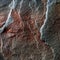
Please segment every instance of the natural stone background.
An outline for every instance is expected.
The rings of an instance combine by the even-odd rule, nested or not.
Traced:
[[[54,49],[54,56],[55,54],[54,60],[60,60],[60,0],[55,0],[57,1],[53,0],[47,0],[49,1],[47,7],[48,10],[46,11],[48,11],[46,15],[45,24],[44,22],[42,29],[41,27],[41,32],[42,34],[41,33],[42,39],[43,40],[50,46]]]
[[[30,7],[29,7],[27,2],[29,2],[29,0],[28,1],[26,0],[22,0],[26,2],[23,3],[22,9],[21,7],[21,12],[19,9],[19,4],[17,4],[16,9],[13,10],[11,14],[11,15],[13,19],[13,23],[12,23],[7,27],[6,27],[2,33],[0,35],[0,42],[1,40],[0,45],[1,46],[0,49],[1,54],[0,55],[2,54],[4,58],[4,60],[54,60],[53,48],[46,44],[45,43],[45,42],[40,39],[40,27],[41,27],[43,23],[45,18],[46,6],[46,0],[35,0],[37,1],[37,5],[36,8],[31,10]],[[1,16],[0,21],[0,27],[2,27],[5,23],[7,18],[8,12],[9,14],[9,9],[4,8],[7,9],[2,11],[1,10],[0,18]],[[35,12],[35,10],[39,5],[38,11],[37,9],[37,12]],[[20,11],[20,13],[18,12]]]

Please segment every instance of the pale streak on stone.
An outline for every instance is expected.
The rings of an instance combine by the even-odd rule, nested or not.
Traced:
[[[46,18],[41,28],[40,27],[41,37],[42,40],[43,31],[42,31],[45,26],[47,21],[50,16],[48,17],[50,10],[49,6],[50,7],[53,7],[51,6],[57,3],[55,2],[60,2],[60,0],[50,0],[53,2],[49,2],[49,0],[48,0],[47,5],[46,17]]]
[[[23,0],[21,0],[20,5],[20,10],[22,7]]]
[[[11,13],[14,8],[15,8],[17,0],[13,0],[11,3],[12,5],[13,6],[9,5],[10,9],[10,11],[7,18],[5,25],[1,28],[0,27],[0,32],[1,34],[4,30],[6,26],[7,27],[12,21],[11,20]]]
[[[49,0],[48,0],[47,5],[46,17],[46,18],[41,28],[40,29],[41,35],[41,39],[42,37],[43,32],[42,31],[48,19],[48,13],[50,10],[49,11],[49,6],[53,6],[51,5],[56,2],[54,0],[52,3],[48,4],[49,2]]]
[[[48,43],[48,45],[50,45],[54,49],[54,55],[55,57],[54,57],[54,60],[57,60],[60,59],[60,53],[59,52],[60,52],[60,48],[59,47],[60,45],[59,43],[60,42],[58,38],[58,34],[57,34],[57,31],[53,31],[53,28],[55,29],[53,24],[54,24],[55,21],[56,21],[55,18],[56,15],[55,15],[55,9],[56,9],[55,7],[56,7],[57,3],[60,4],[60,0],[48,0],[48,2],[47,2],[48,4],[47,4],[46,18],[43,25],[42,26],[40,30],[41,33],[41,38],[42,40],[45,40],[46,43]],[[54,32],[53,34],[52,32]],[[56,39],[54,39],[56,37]],[[54,12],[52,13],[52,12]],[[58,14],[60,14],[58,13]],[[53,27],[52,26],[53,25]],[[55,40],[53,41],[53,40]],[[57,16],[58,17],[58,16]],[[52,30],[51,29],[52,29]],[[58,30],[59,30],[59,29]],[[51,32],[52,31],[52,32]],[[50,33],[51,33],[51,34]],[[56,34],[56,35],[55,34]],[[58,48],[58,49],[57,49]],[[52,51],[53,51],[53,50]]]

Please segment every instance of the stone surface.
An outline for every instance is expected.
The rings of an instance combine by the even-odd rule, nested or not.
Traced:
[[[59,49],[60,45],[60,0],[55,0],[57,1],[53,0],[49,1],[51,0],[49,0],[47,6],[47,12],[45,21],[41,29],[41,35],[43,40],[46,40],[44,41],[54,49],[54,53],[55,57],[54,60],[60,60],[60,47]]]
[[[54,60],[53,49],[49,46],[46,44],[45,43],[45,42],[40,39],[40,32],[39,32],[41,25],[42,25],[45,18],[46,5],[45,7],[46,3],[46,0],[42,1],[44,0],[36,0],[37,1],[37,4],[36,8],[34,6],[35,10],[37,7],[39,7],[39,10],[38,8],[36,12],[32,7],[32,11],[31,8],[31,7],[36,5],[32,4],[30,8],[27,2],[31,3],[30,2],[36,3],[35,2],[35,0],[32,1],[33,0],[29,1],[31,0],[26,1],[28,0],[22,0],[24,5],[23,4],[21,8],[18,8],[21,6],[19,4],[15,7],[19,7],[15,9],[13,10],[12,11],[11,16],[13,20],[13,21],[9,26],[8,24],[8,28],[7,26],[4,31],[0,34],[0,39],[1,43],[0,44],[1,48],[0,49],[2,51],[0,51],[3,55],[5,60]],[[3,13],[2,17],[4,17],[0,19],[1,22],[0,23],[1,28],[3,26],[5,21],[6,21],[7,15],[4,15]],[[23,8],[23,12],[19,9],[22,9]],[[41,4],[38,3],[39,1]],[[27,4],[25,7],[26,2]],[[6,13],[5,11],[4,13]],[[25,9],[27,10],[24,10]]]

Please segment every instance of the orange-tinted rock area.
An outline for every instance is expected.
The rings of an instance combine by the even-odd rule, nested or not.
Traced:
[[[45,17],[45,10],[42,15],[40,15],[42,18],[39,17],[38,13],[34,16],[33,14],[34,18],[31,18],[31,14],[28,12],[30,11],[26,12],[26,14],[22,16],[15,10],[13,10],[11,15],[14,21],[12,22],[14,23],[12,23],[6,28],[2,34],[0,34],[0,38],[1,44],[0,43],[1,48],[0,49],[2,50],[2,54],[4,55],[5,60],[53,60],[53,53],[51,47],[50,47],[46,44],[45,43],[45,42],[40,39],[40,34],[39,30],[42,24]],[[2,17],[3,19],[1,20],[5,20],[3,22],[0,22],[0,26],[4,25],[4,22],[6,20],[7,19]],[[38,19],[37,20],[37,21],[34,20]]]

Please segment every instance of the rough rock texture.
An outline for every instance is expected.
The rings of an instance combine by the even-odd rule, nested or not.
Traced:
[[[46,40],[44,41],[54,49],[54,53],[55,57],[54,60],[60,60],[60,0],[48,0],[47,8],[46,19],[41,29],[41,32],[42,40]]]
[[[4,30],[0,35],[0,51],[4,57],[4,60],[54,60],[53,49],[49,46],[47,44],[46,45],[44,41],[40,40],[40,32],[39,32],[41,25],[42,25],[45,18],[45,13],[46,9],[45,4],[46,6],[46,0],[36,0],[37,4],[35,7],[35,0],[27,0],[29,1],[25,0],[22,0],[23,4],[22,3],[21,8],[19,4],[17,4],[16,9],[13,9],[11,15],[13,22],[9,25]],[[6,12],[2,13],[4,12],[2,10],[1,14],[2,14],[0,17],[3,17],[1,18],[0,19],[1,23],[0,21],[0,27],[1,27],[5,24],[7,17],[8,12],[7,14]],[[32,1],[32,5],[29,6],[28,3],[30,3],[31,5],[30,1],[31,3]],[[37,11],[35,11],[37,7],[38,7]],[[6,15],[4,15],[4,13],[5,13]],[[34,6],[34,10],[33,8]]]

